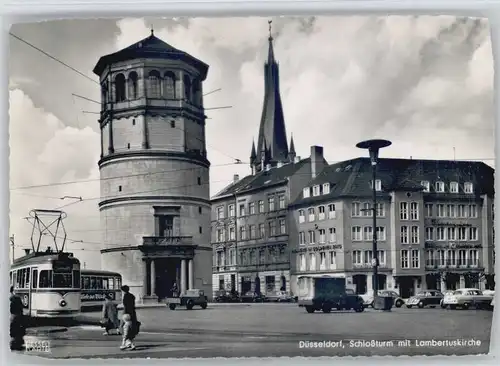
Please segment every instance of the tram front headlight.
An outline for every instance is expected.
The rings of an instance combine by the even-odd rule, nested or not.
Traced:
[[[67,304],[67,302],[63,299],[62,298],[59,302],[59,304],[61,307],[65,307]]]

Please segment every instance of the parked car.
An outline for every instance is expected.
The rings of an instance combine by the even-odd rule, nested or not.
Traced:
[[[267,300],[271,302],[294,302],[295,299],[290,294],[285,291],[276,291],[278,292],[269,295],[268,293],[266,296]]]
[[[267,297],[263,294],[261,293],[257,293],[250,291],[248,292],[247,292],[241,296],[241,302],[249,303],[250,302],[266,302],[268,301]]]
[[[204,291],[199,289],[189,289],[183,294],[179,297],[175,298],[167,298],[166,304],[171,310],[175,310],[179,306],[185,306],[188,310],[192,310],[194,306],[201,306],[202,309],[206,309],[208,304],[208,298],[204,295]]]
[[[443,297],[440,301],[440,304],[441,308],[445,308],[447,306],[444,306],[443,302],[445,297],[449,295],[452,295],[453,294],[455,290],[447,290],[443,292],[442,291]]]
[[[426,290],[418,293],[417,295],[413,296],[407,300],[406,305],[407,308],[411,308],[414,306],[418,306],[419,308],[423,308],[426,306],[434,307],[439,305],[444,296],[440,291],[434,290]]]
[[[467,309],[472,306],[478,309],[486,308],[490,306],[493,296],[489,295],[484,295],[481,290],[474,288],[463,288],[455,291],[450,295],[444,296],[442,308],[446,308],[455,309],[459,307],[463,309]]]
[[[394,306],[398,307],[398,308],[402,306],[405,302],[399,295],[396,291],[392,290],[382,290],[378,291],[378,296],[385,297],[392,297],[393,299]],[[373,307],[374,298],[373,295],[373,291],[371,291],[367,293],[359,296],[363,299],[364,307]]]
[[[214,298],[215,302],[224,303],[229,303],[240,302],[241,300],[239,295],[236,291],[232,291],[220,290],[221,291],[217,291]]]

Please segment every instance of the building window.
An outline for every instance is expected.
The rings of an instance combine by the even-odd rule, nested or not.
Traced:
[[[425,217],[432,217],[433,215],[433,204],[425,204]]]
[[[451,204],[447,205],[447,216],[451,218],[455,218],[456,216],[456,206]]]
[[[336,217],[336,215],[335,204],[329,204],[328,207],[328,218],[331,219],[335,219]]]
[[[127,149],[130,149],[130,143],[127,143]]]
[[[326,252],[320,252],[320,270],[325,270],[326,268]]]
[[[436,229],[437,237],[437,241],[445,241],[446,239],[446,232],[444,227],[439,227]]]
[[[386,227],[380,226],[378,227],[377,228],[377,240],[380,241],[385,241],[386,239],[386,232],[385,228]]]
[[[448,228],[447,229],[447,238],[449,241],[453,241],[457,240],[456,232],[456,228],[454,227],[450,227]]]
[[[408,232],[408,226],[401,226],[400,231],[400,240],[401,244],[407,244],[409,243]]]
[[[464,185],[464,193],[471,194],[473,193],[473,184],[470,182],[465,182]]]
[[[361,216],[360,205],[360,203],[358,202],[353,202],[351,206],[351,216],[353,217],[357,217]]]
[[[461,241],[466,241],[467,239],[467,228],[465,227],[459,227],[458,230],[458,240]]]
[[[478,266],[478,251],[474,249],[473,250],[469,250],[469,263],[467,263],[471,266]]]
[[[228,207],[229,217],[234,217],[235,215],[235,208],[234,204],[230,204]]]
[[[251,215],[255,214],[255,202],[250,202],[249,205],[249,214]]]
[[[458,217],[461,218],[467,218],[467,206],[462,204],[460,205],[458,205]]]
[[[446,217],[445,206],[444,204],[438,204],[437,207],[437,217],[442,217],[440,218]]]
[[[456,266],[456,251],[454,250],[448,250],[446,253],[446,265],[452,266]]]
[[[148,79],[148,94],[147,92],[148,97],[153,98],[159,98],[160,96],[160,75],[156,70],[152,70],[154,71],[149,72]]]
[[[459,186],[457,182],[450,182],[450,193],[458,193],[459,191]]]
[[[384,250],[379,250],[378,252],[377,250],[377,255],[378,261],[380,265],[385,265],[386,263],[386,251]]]
[[[319,196],[320,194],[320,187],[319,185],[315,185],[314,187],[313,185],[313,196]]]
[[[260,225],[259,223],[259,238],[265,238],[266,234],[265,236],[265,226],[262,222]]]
[[[466,266],[467,264],[467,260],[466,256],[467,252],[466,250],[458,250],[458,265],[461,266]]]
[[[377,217],[385,217],[385,204],[383,203],[377,203]]]
[[[279,195],[279,209],[285,209],[285,195]]]
[[[337,241],[336,238],[336,229],[334,228],[329,228],[329,242],[331,243],[335,243]]]
[[[414,268],[420,268],[420,252],[418,249],[414,249],[412,250],[411,251],[411,267]]]
[[[315,209],[313,208],[309,208],[308,211],[308,218],[309,222],[313,222],[315,219]]]
[[[176,82],[176,78],[175,74],[171,72],[167,72],[164,76],[164,97],[167,99],[176,99],[176,85],[175,87]]]
[[[275,209],[275,198],[273,197],[269,197],[268,199],[268,203],[269,211],[274,211]]]
[[[372,226],[365,226],[363,229],[363,239],[366,241],[372,241],[373,239],[373,233]]]
[[[411,244],[418,244],[419,242],[419,227],[417,226],[412,226],[411,229]]]
[[[171,128],[175,128],[176,124],[175,126],[175,120],[171,120],[170,123]]]
[[[361,211],[361,215],[364,217],[372,217],[373,213],[372,209],[372,205],[369,203],[363,203],[363,207]]]
[[[440,181],[438,181],[437,183],[436,181],[435,188],[436,192],[443,193],[445,190],[444,186],[445,188],[444,182]]]
[[[225,235],[224,230],[223,228],[219,228],[215,230],[217,231],[216,232],[217,242],[224,242],[225,240]]]
[[[246,215],[246,209],[245,204],[240,204],[239,207],[239,216],[241,217]]]
[[[303,210],[299,210],[299,223],[304,223],[305,221],[305,211]]]
[[[263,200],[259,200],[258,202],[259,208],[259,213],[264,213],[264,202]]]
[[[307,187],[303,188],[303,198],[309,198],[310,196],[310,187]]]
[[[199,234],[202,234],[202,228],[203,227],[199,226]]]
[[[300,271],[306,271],[307,266],[306,265],[306,258],[305,254],[300,254],[299,257],[299,265]]]
[[[468,213],[470,218],[477,218],[478,216],[477,210],[477,206],[475,204],[471,204],[470,206],[469,204],[469,213]]]
[[[354,250],[352,253],[352,257],[353,264],[362,264],[362,252],[359,250]]]
[[[229,240],[235,240],[235,227],[230,227],[229,230]]]
[[[401,250],[401,268],[405,269],[409,268],[409,251],[407,250]]]
[[[325,229],[320,229],[319,232],[319,243],[321,244],[325,244],[326,240],[326,233]]]
[[[408,220],[408,203],[406,202],[400,202],[400,219],[403,220]]]
[[[224,218],[224,208],[223,206],[219,206],[218,208],[217,206],[217,219],[219,220]]]
[[[314,244],[315,242],[315,232],[314,230],[310,230],[309,232],[308,230],[309,238],[309,244]]]
[[[371,264],[373,258],[373,254],[372,250],[365,250],[364,253],[364,263],[367,264]]]
[[[441,266],[445,266],[446,262],[446,254],[444,250],[439,250],[437,251],[437,255],[438,265]]]
[[[329,254],[329,268],[332,269],[336,269],[336,252],[332,251],[330,251]]]
[[[199,176],[197,179],[197,184],[200,185],[201,185],[201,179]]]
[[[286,223],[285,219],[280,219],[279,222],[280,230],[280,234],[286,234]]]
[[[323,186],[323,194],[325,194],[325,195],[330,193],[330,184],[328,183],[324,183]]]
[[[362,231],[360,226],[353,226],[352,229],[352,233],[351,237],[352,241],[361,241],[362,239]]]
[[[419,220],[419,212],[418,203],[416,202],[411,202],[410,205],[410,220],[416,221],[414,220]]]
[[[310,253],[309,256],[309,262],[310,268],[309,268],[311,271],[315,271],[316,269],[316,253]]]
[[[303,232],[299,232],[299,245],[305,245],[306,243],[305,233]]]
[[[475,227],[470,227],[469,230],[469,240],[472,241],[477,241],[478,239],[478,229]]]
[[[428,181],[421,181],[421,184],[423,188],[423,192],[430,192],[430,182]]]
[[[118,191],[121,192],[122,191],[122,187],[120,184],[118,187]]]
[[[375,181],[375,190],[377,191],[381,191],[382,189],[381,180],[377,179]],[[373,189],[373,181],[370,181],[370,185],[369,183],[370,189]]]
[[[319,213],[318,218],[320,220],[324,220],[325,218],[325,206],[319,206],[318,209]]]
[[[199,214],[202,214],[202,207],[200,206],[199,205],[198,210]]]
[[[137,92],[138,88],[137,86],[138,76],[136,72],[132,72],[129,74],[128,83],[128,91],[129,91],[128,95],[129,99],[137,99]]]
[[[269,236],[275,236],[276,234],[276,222],[273,220],[268,222],[269,232]]]
[[[239,230],[240,232],[240,240],[244,240],[248,239],[246,237],[246,227],[244,226],[240,226]]]
[[[426,240],[429,241],[433,241],[434,239],[434,228],[432,227],[426,227]]]
[[[249,228],[250,230],[249,235],[249,239],[255,239],[256,237],[256,225],[250,225]]]

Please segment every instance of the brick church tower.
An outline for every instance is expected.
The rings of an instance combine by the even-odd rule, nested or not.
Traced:
[[[212,256],[210,242],[209,163],[206,153],[205,134],[205,119],[202,91],[202,83],[207,77],[208,65],[188,54],[162,41],[151,32],[150,36],[118,52],[101,57],[94,69],[100,80],[102,96],[100,123],[101,137],[101,157],[99,161],[101,198],[99,205],[103,247],[101,251],[102,269],[121,273],[124,283],[129,286],[138,299],[154,301],[169,296],[174,282],[182,290],[193,288],[203,289],[207,295],[211,294]]]

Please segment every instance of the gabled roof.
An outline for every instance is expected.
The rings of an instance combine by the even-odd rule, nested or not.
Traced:
[[[473,183],[475,196],[485,194],[494,196],[494,169],[481,162],[465,161],[431,160],[391,159],[381,158],[378,162],[377,169],[377,179],[381,179],[382,187],[382,192],[378,192],[378,196],[387,196],[390,191],[409,191],[422,189],[421,181],[429,181],[432,187],[438,180],[448,184],[453,181],[462,184],[467,181]],[[372,173],[370,158],[356,158],[331,165],[325,168],[308,186],[319,185],[325,183],[330,183],[330,194],[303,198],[303,191],[291,205],[298,206],[344,197],[370,197],[372,193],[371,187]]]
[[[288,178],[294,175],[297,171],[310,162],[310,158],[306,158],[296,163],[290,163],[278,168],[273,168],[267,171],[262,171],[254,175],[249,175],[230,185],[215,195],[211,200],[216,200],[224,198],[235,193],[239,194],[253,190],[263,189],[269,186],[280,183],[285,183]]]
[[[126,48],[111,54],[106,55],[100,58],[93,70],[94,73],[100,76],[108,65],[118,62],[142,58],[175,59],[179,59],[193,66],[199,70],[201,75],[201,81],[205,80],[208,70],[208,65],[185,52],[177,49],[167,43],[156,37],[152,31],[150,36],[139,41]]]

